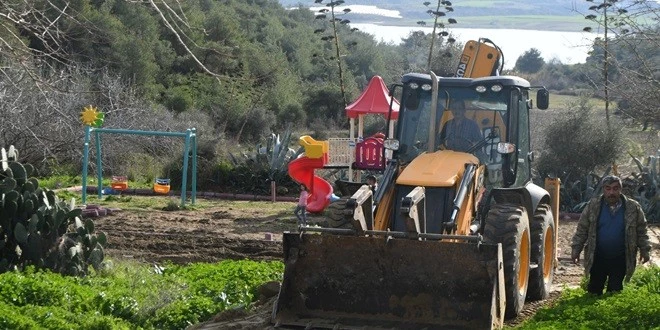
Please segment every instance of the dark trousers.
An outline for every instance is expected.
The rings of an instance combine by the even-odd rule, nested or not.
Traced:
[[[625,255],[614,258],[607,258],[599,257],[597,252],[594,257],[594,262],[591,268],[589,282],[587,287],[587,291],[594,294],[601,295],[605,286],[605,282],[607,281],[607,292],[621,291],[623,288],[623,282],[626,272],[626,260]]]
[[[306,215],[306,206],[297,205],[294,211],[294,213],[298,219],[298,225],[305,225],[307,224]]]

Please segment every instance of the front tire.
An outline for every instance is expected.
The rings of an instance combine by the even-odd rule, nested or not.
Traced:
[[[531,261],[539,266],[530,270],[530,274],[529,285],[527,293],[527,299],[531,301],[546,299],[549,295],[554,275],[555,243],[555,230],[554,221],[550,206],[546,204],[541,204],[536,211],[533,219],[531,223]]]
[[[503,255],[505,289],[506,305],[505,318],[509,319],[517,316],[523,308],[529,282],[530,248],[530,236],[529,219],[526,210],[519,205],[507,203],[493,205],[489,210],[484,230],[485,241],[491,243],[501,243]]]
[[[345,228],[349,229],[353,228],[351,221],[352,217],[351,210],[346,209],[346,205],[348,201],[348,198],[341,198],[341,199],[331,203],[327,208],[327,222],[329,228]]]

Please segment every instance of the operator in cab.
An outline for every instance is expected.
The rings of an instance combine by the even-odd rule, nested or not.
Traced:
[[[444,145],[447,149],[456,151],[465,152],[469,151],[473,146],[483,139],[481,132],[477,123],[465,116],[466,109],[464,101],[454,99],[449,102],[449,108],[451,111],[453,118],[447,121],[440,132],[438,145]]]

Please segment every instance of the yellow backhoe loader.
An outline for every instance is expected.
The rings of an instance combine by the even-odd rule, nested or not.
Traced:
[[[393,151],[376,192],[364,186],[349,198],[341,215],[346,221],[340,228],[302,228],[299,233],[285,233],[283,238],[285,267],[283,282],[272,316],[274,327],[300,327],[310,329],[486,329],[502,327],[504,319],[517,316],[526,300],[544,299],[549,295],[555,267],[559,180],[546,179],[546,189],[532,183],[529,114],[532,104],[530,93],[536,91],[536,108],[548,108],[548,91],[543,87],[535,87],[519,77],[496,75],[501,61],[501,50],[484,39],[467,43],[455,77],[437,77],[433,74],[406,74],[395,88],[401,88],[401,106],[395,139],[385,140],[386,148]],[[463,141],[461,149],[441,138],[444,125],[454,116],[450,109],[461,102],[466,117],[477,124],[481,137],[476,141]]]

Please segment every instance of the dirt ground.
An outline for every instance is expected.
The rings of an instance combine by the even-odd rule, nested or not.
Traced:
[[[107,254],[112,257],[129,258],[150,263],[156,263],[168,260],[177,263],[202,262],[215,262],[227,259],[282,260],[283,253],[281,243],[282,231],[296,231],[296,222],[293,215],[277,215],[265,217],[258,210],[240,209],[226,205],[222,201],[218,201],[217,206],[194,211],[119,211],[107,216],[95,219],[96,228],[107,233],[108,239]],[[582,267],[570,263],[570,240],[575,230],[577,220],[566,217],[560,220],[559,237],[559,265],[555,273],[553,292],[548,300],[526,304],[524,310],[518,318],[507,321],[506,325],[515,325],[532,316],[541,307],[549,304],[558,297],[562,289],[579,285],[582,275]],[[269,320],[274,297],[259,303],[250,315],[237,311],[219,314],[213,320],[191,327],[195,329],[264,329],[270,327],[264,321]],[[649,233],[653,243],[652,262],[660,265],[660,226],[649,226]],[[310,216],[311,223],[322,221],[320,217]],[[292,211],[295,203],[290,203]]]

